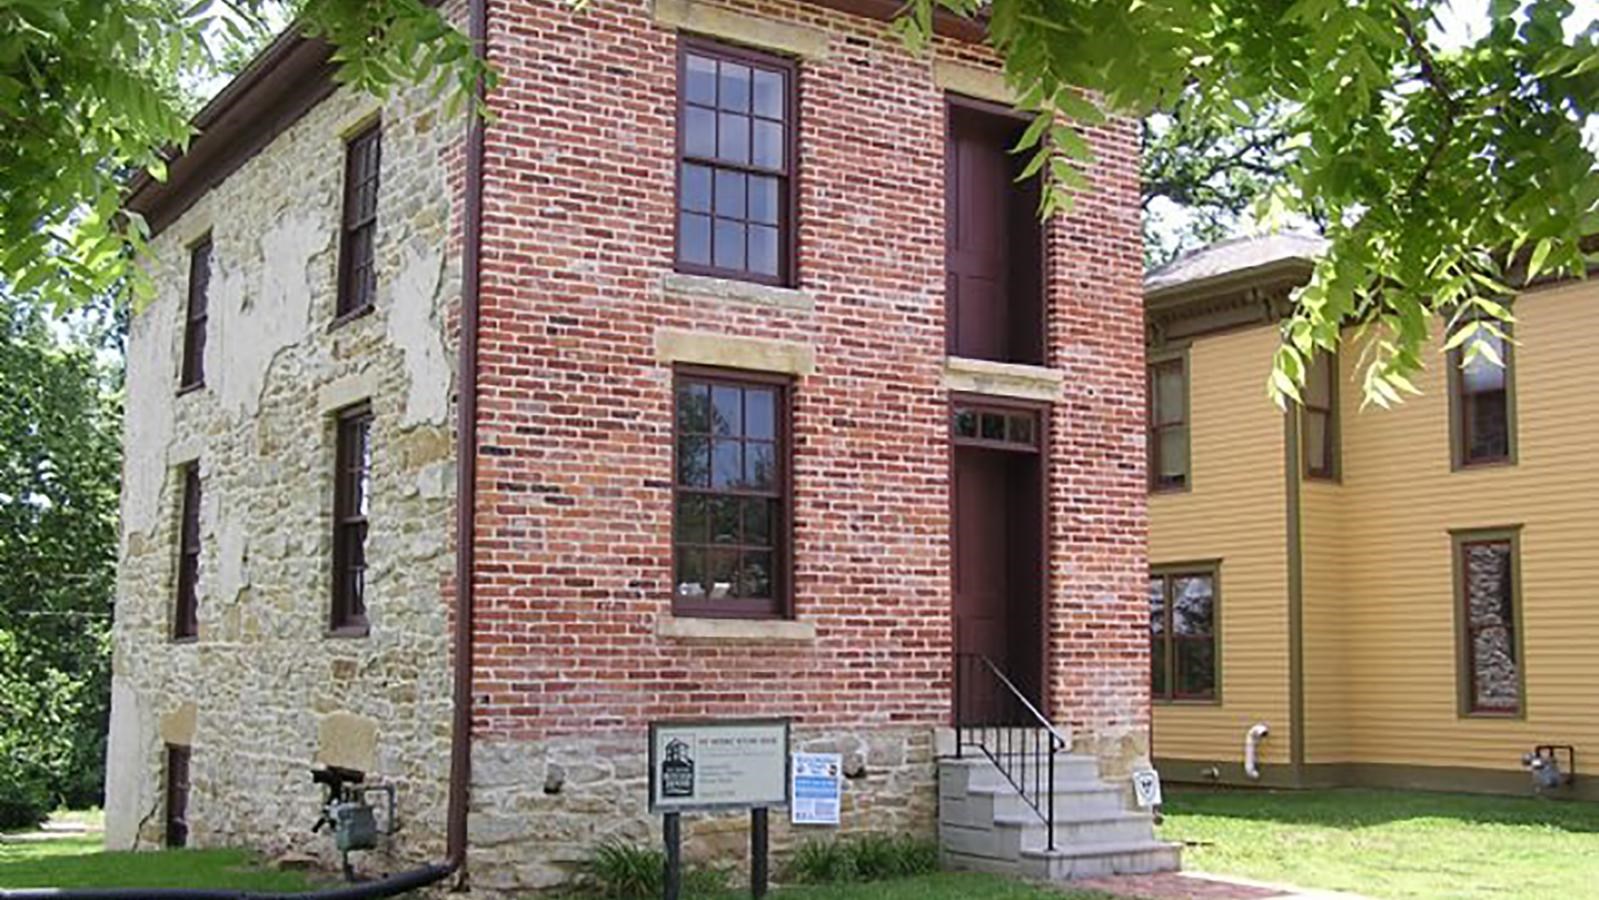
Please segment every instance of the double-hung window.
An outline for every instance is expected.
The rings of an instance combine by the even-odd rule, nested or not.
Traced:
[[[1313,479],[1336,480],[1339,476],[1339,427],[1337,385],[1338,360],[1336,355],[1323,351],[1318,351],[1308,365],[1301,409],[1301,441],[1305,476]]]
[[[1461,712],[1468,715],[1516,715],[1521,712],[1523,679],[1519,637],[1519,535],[1515,529],[1489,531],[1458,532],[1454,535],[1460,654],[1461,692]]]
[[[335,313],[338,318],[354,316],[370,308],[374,302],[376,277],[375,262],[377,214],[381,155],[381,127],[374,123],[348,140],[346,154],[338,281]]]
[[[199,462],[192,462],[182,468],[183,487],[182,488],[177,582],[172,624],[172,636],[174,640],[191,640],[197,637],[199,571],[201,550],[200,505],[202,501]]]
[[[1450,373],[1453,465],[1457,468],[1513,462],[1515,453],[1515,428],[1512,398],[1513,365],[1512,350],[1504,339],[1481,330],[1470,341],[1483,341],[1492,352],[1478,352],[1467,362],[1465,348],[1457,348],[1450,353]]]
[[[1157,491],[1185,490],[1190,486],[1189,461],[1190,426],[1188,419],[1188,397],[1186,359],[1178,356],[1151,363],[1148,369],[1148,406],[1149,477],[1151,489]]]
[[[1149,583],[1151,646],[1151,694],[1155,700],[1175,701],[1194,700],[1208,701],[1216,699],[1218,680],[1217,615],[1218,611],[1218,568],[1213,564],[1163,567],[1152,572]]]
[[[785,381],[751,375],[684,369],[677,374],[675,395],[674,610],[677,614],[731,617],[781,617],[789,611],[790,591],[788,421],[789,388]]]
[[[782,285],[794,283],[795,130],[796,122],[795,65],[789,60],[697,39],[683,38],[679,57],[677,266],[680,271]]]
[[[368,630],[366,599],[367,543],[371,472],[371,437],[372,415],[369,407],[363,404],[340,412],[336,422],[336,431],[333,548],[333,582],[330,627],[335,634],[364,635]]]
[[[190,248],[188,289],[179,390],[188,390],[202,386],[205,379],[204,362],[208,313],[208,299],[212,260],[212,238],[208,235]]]

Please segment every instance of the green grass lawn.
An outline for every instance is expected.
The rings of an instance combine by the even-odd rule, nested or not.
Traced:
[[[274,871],[260,867],[248,853],[235,850],[192,850],[143,853],[104,853],[101,836],[97,834],[28,842],[0,842],[0,888],[96,888],[129,887],[213,888],[270,891],[299,891],[314,886],[302,873]]]
[[[1599,896],[1599,804],[1518,798],[1374,790],[1278,791],[1175,788],[1167,791],[1162,838],[1186,843],[1184,868],[1323,889],[1348,891],[1380,898],[1566,898]]]

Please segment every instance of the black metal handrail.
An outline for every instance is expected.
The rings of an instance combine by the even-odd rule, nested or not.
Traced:
[[[967,747],[980,751],[1006,779],[1046,826],[1046,850],[1055,850],[1055,757],[1069,746],[1069,742],[995,663],[984,655],[959,653],[955,659],[955,745],[957,758],[962,758]]]

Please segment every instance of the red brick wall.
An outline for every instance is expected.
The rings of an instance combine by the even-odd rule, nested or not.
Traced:
[[[950,613],[947,408],[943,369],[943,103],[926,58],[908,53],[879,23],[788,1],[737,5],[826,27],[834,36],[829,58],[800,65],[800,282],[817,300],[812,312],[662,298],[658,281],[672,269],[676,34],[651,22],[644,0],[596,0],[581,14],[542,0],[492,0],[490,53],[503,75],[488,140],[481,341],[475,728],[483,735],[526,739],[583,731],[636,728],[665,716],[791,714],[803,725],[945,724],[949,708]],[[1142,344],[1135,130],[1122,122],[1093,135],[1103,162],[1095,193],[1052,229],[1051,364],[1066,369],[1069,394],[1054,414],[1052,458],[1053,691],[1061,718],[1086,724],[1146,722]],[[657,638],[654,621],[671,608],[671,370],[654,359],[654,331],[663,325],[803,341],[816,348],[816,368],[795,389],[795,610],[818,629],[814,645],[686,645]]]

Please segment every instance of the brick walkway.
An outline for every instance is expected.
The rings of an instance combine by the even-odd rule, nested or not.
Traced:
[[[1358,895],[1299,889],[1219,876],[1190,873],[1164,873],[1151,875],[1121,876],[1072,881],[1070,887],[1092,889],[1139,900],[1264,900],[1271,898],[1302,900],[1359,900]]]

